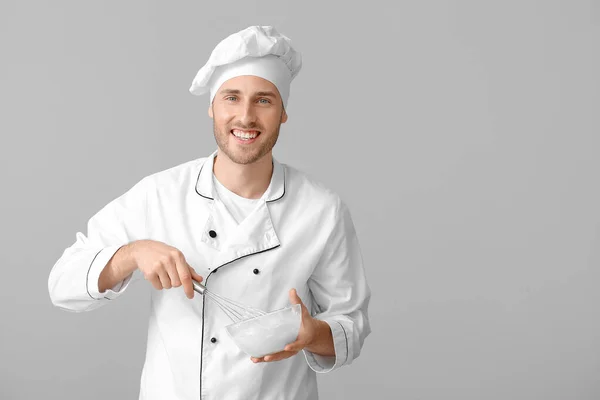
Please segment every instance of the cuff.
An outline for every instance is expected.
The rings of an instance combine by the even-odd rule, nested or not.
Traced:
[[[348,339],[345,329],[342,324],[333,318],[322,319],[329,324],[333,337],[335,356],[324,356],[312,353],[306,350],[303,350],[306,360],[311,369],[319,373],[326,373],[338,368],[346,363],[348,356]]]
[[[131,279],[133,274],[131,274],[122,281],[118,282],[115,286],[102,293],[99,292],[98,281],[100,274],[108,262],[123,245],[108,246],[98,252],[93,259],[89,267],[86,281],[87,291],[90,297],[97,300],[108,299],[106,300],[111,300],[119,296],[127,287]]]

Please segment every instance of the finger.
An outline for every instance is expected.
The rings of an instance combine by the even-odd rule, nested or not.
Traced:
[[[305,344],[303,341],[297,340],[293,342],[286,345],[284,349],[284,351],[298,352],[302,350],[305,346]]]
[[[267,362],[279,361],[285,359],[286,359],[298,353],[296,352],[287,351],[283,351],[281,352],[275,353],[264,357],[264,361]]]
[[[192,276],[187,263],[184,258],[183,260],[178,261],[176,265],[179,277],[185,293],[188,298],[191,299],[194,297],[194,292],[192,282]]]
[[[264,361],[264,357],[259,358],[251,357],[251,360],[255,363],[265,362]]]
[[[198,282],[201,282],[203,279],[203,277],[198,274],[194,269],[193,267],[189,266],[189,263],[188,265],[192,275],[192,278]]]
[[[157,290],[161,290],[162,289],[162,285],[158,275],[154,274],[149,278],[147,278],[155,289]]]
[[[176,260],[173,262],[168,264],[166,268],[167,273],[169,277],[172,287],[176,288],[182,285],[179,275],[177,264],[178,263]]]
[[[158,269],[157,274],[161,283],[162,287],[163,288],[167,289],[171,288],[171,282],[167,272],[163,269]]]

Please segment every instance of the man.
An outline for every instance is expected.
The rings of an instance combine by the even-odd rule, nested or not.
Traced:
[[[271,155],[282,123],[286,123],[290,84],[301,68],[301,55],[292,48],[290,40],[271,27],[253,26],[232,35],[220,42],[195,78],[190,91],[195,94],[211,93],[208,114],[213,120],[217,150],[207,157],[193,160],[146,177],[94,215],[88,222],[88,237],[78,232],[75,243],[64,251],[49,275],[49,292],[54,305],[72,311],[91,311],[122,295],[132,280],[143,277],[153,285],[146,357],[141,378],[139,399],[317,399],[316,372],[330,372],[357,359],[370,328],[367,310],[370,297],[357,237],[348,208],[338,195],[291,166],[280,163]],[[270,311],[301,303],[303,319],[297,339],[279,352],[255,360],[240,351],[223,328],[232,322],[213,301],[193,293],[192,279],[203,282],[209,290],[250,307]]]

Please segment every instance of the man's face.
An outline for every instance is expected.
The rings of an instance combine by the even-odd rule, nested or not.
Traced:
[[[222,84],[215,96],[213,102],[208,111],[209,115],[213,120],[214,134],[219,149],[234,162],[240,164],[250,164],[260,159],[271,151],[277,141],[281,123],[287,122],[287,115],[283,107],[282,100],[278,91],[274,84],[262,78],[248,75],[235,77]]]

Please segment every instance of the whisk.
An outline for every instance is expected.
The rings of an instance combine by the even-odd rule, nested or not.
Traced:
[[[204,296],[205,299],[209,298],[214,301],[229,318],[235,323],[252,318],[267,314],[264,311],[250,307],[245,306],[234,301],[219,295],[210,291],[202,284],[196,281],[192,280],[194,291]]]

